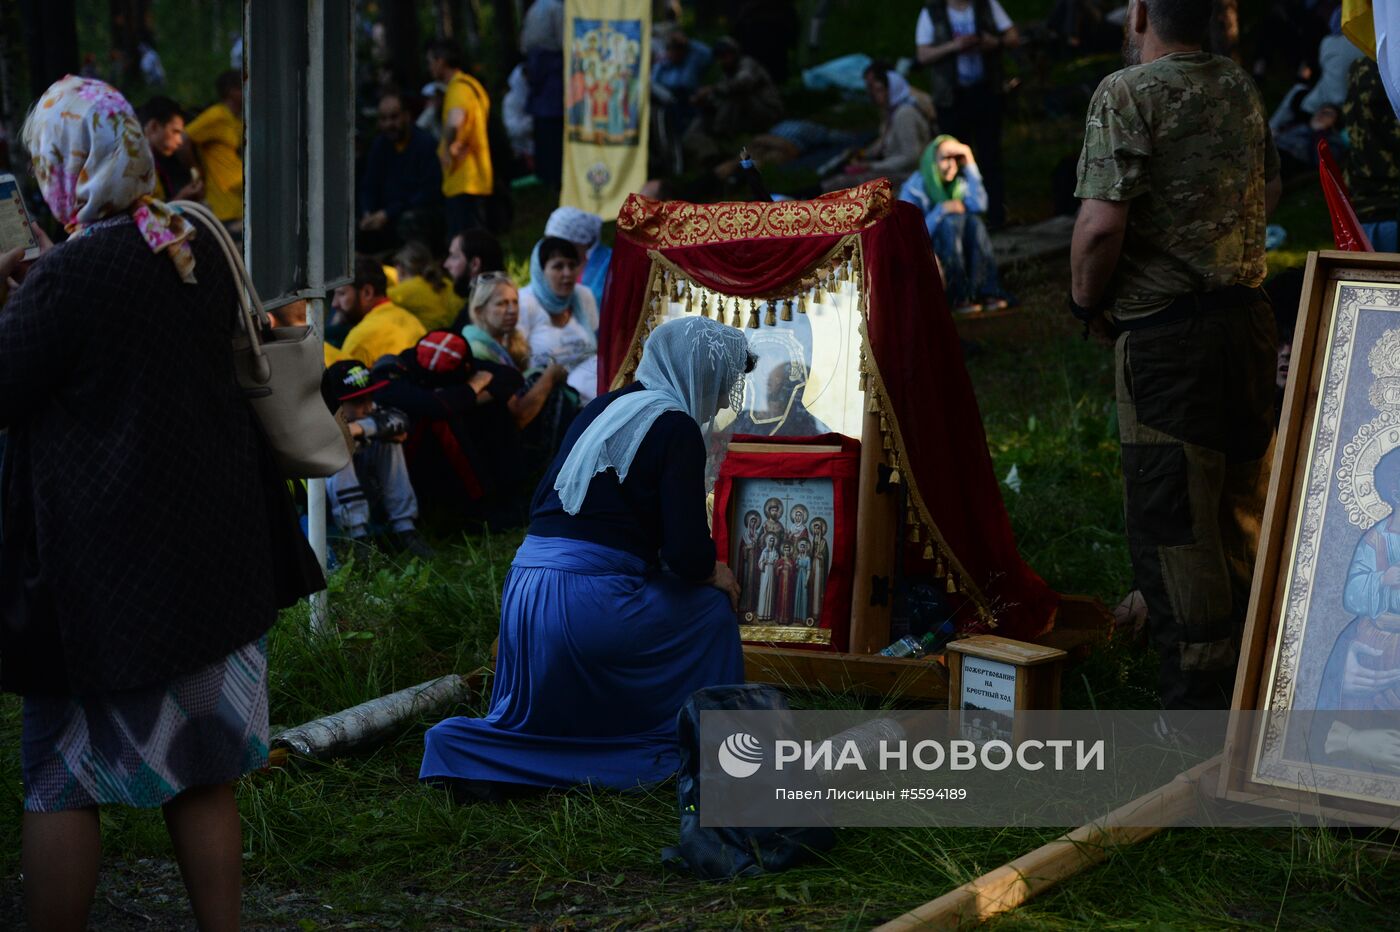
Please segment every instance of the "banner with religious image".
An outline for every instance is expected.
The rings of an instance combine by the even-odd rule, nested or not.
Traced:
[[[647,179],[651,8],[650,0],[566,0],[565,44],[564,159],[560,203],[597,214],[607,220],[615,219],[627,195],[640,189]]]

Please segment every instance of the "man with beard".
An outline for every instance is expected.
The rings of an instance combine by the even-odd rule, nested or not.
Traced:
[[[378,105],[378,134],[370,146],[359,188],[358,244],[361,251],[376,252],[410,240],[438,242],[441,225],[441,171],[436,152],[436,143],[427,132],[413,124],[397,92],[382,96]]]
[[[1277,155],[1258,94],[1250,78],[1232,61],[1203,52],[1212,8],[1211,0],[1133,0],[1125,22],[1124,69],[1104,79],[1090,103],[1076,193],[1082,202],[1072,241],[1072,313],[1103,341],[1116,335],[1116,376],[1128,539],[1136,580],[1146,599],[1154,640],[1161,651],[1161,700],[1167,708],[1207,708],[1228,706],[1252,574],[1272,440],[1276,342],[1271,307],[1263,291],[1266,219],[1281,191]]]

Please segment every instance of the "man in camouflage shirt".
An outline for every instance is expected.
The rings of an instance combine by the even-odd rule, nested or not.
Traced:
[[[1368,237],[1377,251],[1394,253],[1400,246],[1397,242],[1397,222],[1400,218],[1400,123],[1387,97],[1376,61],[1363,56],[1352,64],[1349,74],[1349,86],[1343,114],[1349,137],[1344,173],[1354,209]]]
[[[1082,201],[1072,243],[1072,311],[1096,336],[1116,337],[1115,362],[1127,533],[1134,574],[1147,604],[1153,639],[1161,652],[1160,696],[1166,708],[1217,708],[1229,704],[1251,580],[1272,444],[1276,344],[1272,310],[1264,293],[1266,219],[1281,191],[1278,160],[1261,102],[1250,78],[1232,61],[1203,52],[1212,0],[1132,0],[1125,25],[1125,68],[1102,81],[1090,104],[1076,194]]]

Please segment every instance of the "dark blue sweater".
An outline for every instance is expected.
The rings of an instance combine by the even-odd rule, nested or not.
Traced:
[[[553,486],[560,469],[583,431],[618,396],[643,388],[637,384],[600,396],[583,409],[574,420],[559,451],[535,493],[531,507],[530,535],[588,541],[635,554],[654,566],[659,558],[678,577],[699,583],[714,572],[715,548],[709,530],[705,503],[704,472],[706,453],[700,429],[693,419],[679,411],[667,411],[656,420],[641,443],[625,482],[619,482],[613,469],[594,476],[578,515],[567,515]]]
[[[436,151],[436,144],[429,134],[417,126],[411,127],[408,143],[402,152],[398,151],[389,139],[381,134],[374,138],[367,156],[360,187],[360,216],[383,209],[391,220],[396,220],[404,211],[423,208],[436,202],[441,194],[441,167]]]

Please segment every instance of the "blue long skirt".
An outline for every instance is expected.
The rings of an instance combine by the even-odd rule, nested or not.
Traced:
[[[691,694],[702,687],[744,682],[744,665],[736,618],[725,595],[711,587],[684,582],[670,573],[648,570],[642,559],[622,551],[576,540],[527,536],[517,553],[505,585],[491,709],[484,718],[450,717],[427,731],[420,779],[453,778],[553,787],[591,783],[624,790],[665,780],[678,768],[677,712]]]

